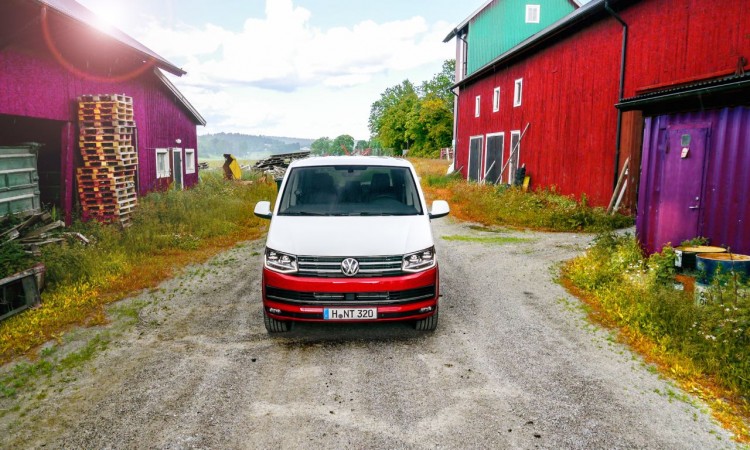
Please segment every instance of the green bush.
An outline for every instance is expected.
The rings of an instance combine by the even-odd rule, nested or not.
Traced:
[[[699,372],[713,377],[723,386],[747,398],[750,391],[750,286],[734,274],[717,274],[706,293],[706,305],[697,305],[694,293],[675,289],[674,249],[666,246],[662,252],[645,257],[634,237],[603,234],[596,239],[593,246],[585,255],[570,262],[565,269],[565,275],[575,286],[592,295],[607,317],[619,325],[647,337],[665,353],[690,360]]]

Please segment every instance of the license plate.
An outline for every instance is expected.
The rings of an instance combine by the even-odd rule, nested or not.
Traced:
[[[377,319],[377,308],[324,308],[324,320],[368,320]]]

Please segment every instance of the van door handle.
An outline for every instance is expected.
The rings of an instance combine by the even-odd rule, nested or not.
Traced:
[[[700,206],[698,205],[694,206],[690,206],[689,209],[699,209]]]

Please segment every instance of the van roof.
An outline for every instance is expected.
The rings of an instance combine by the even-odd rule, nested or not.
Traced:
[[[406,159],[390,157],[370,156],[317,156],[292,161],[289,168],[296,167],[330,166],[335,165],[376,165],[383,166],[404,167],[413,168],[413,165]]]

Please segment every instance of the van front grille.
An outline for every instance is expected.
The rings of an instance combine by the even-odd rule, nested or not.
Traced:
[[[330,257],[301,256],[297,257],[298,269],[296,275],[307,277],[330,278],[337,277],[335,278],[347,277],[342,271],[341,267],[342,261],[348,257]],[[359,272],[351,278],[378,277],[384,277],[399,276],[405,274],[402,270],[402,255],[394,255],[392,256],[358,257],[353,257],[359,262]]]

